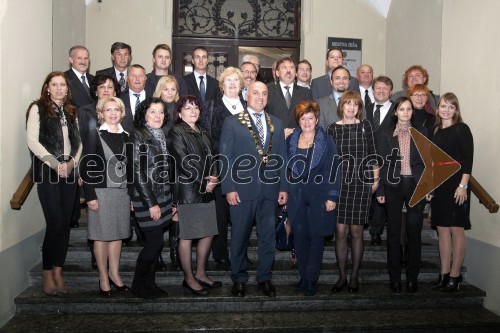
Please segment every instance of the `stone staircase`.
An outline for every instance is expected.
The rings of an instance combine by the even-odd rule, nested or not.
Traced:
[[[441,293],[430,290],[430,284],[436,278],[439,264],[436,234],[426,223],[422,234],[422,248],[423,265],[419,279],[419,291],[414,294],[393,294],[388,287],[385,241],[382,246],[372,246],[367,240],[360,275],[360,292],[351,294],[345,291],[332,295],[330,291],[336,279],[334,241],[329,241],[326,246],[318,294],[312,298],[293,291],[293,285],[298,281],[297,272],[292,266],[290,252],[276,252],[273,281],[277,288],[277,297],[269,298],[258,292],[255,280],[255,270],[251,272],[246,298],[231,297],[230,291],[232,284],[229,273],[219,269],[209,262],[208,273],[213,279],[223,281],[222,289],[211,290],[209,297],[196,297],[181,287],[182,273],[170,270],[157,272],[157,283],[170,293],[168,297],[151,300],[143,300],[129,293],[121,294],[114,292],[112,298],[102,298],[98,292],[98,273],[91,269],[89,252],[86,241],[86,215],[82,214],[81,227],[71,231],[70,247],[64,273],[71,292],[66,296],[48,297],[41,293],[41,264],[29,271],[30,287],[16,298],[16,315],[0,331],[9,333],[28,332],[197,332],[358,332],[366,331],[381,332],[500,332],[500,318],[482,307],[485,292],[467,283],[466,270],[462,270],[466,281],[458,293]],[[141,247],[133,240],[123,248],[121,267],[122,277],[126,284],[131,285],[136,258]],[[256,236],[254,231],[249,248],[249,257],[257,263]],[[163,252],[164,259],[170,258],[167,245]],[[365,230],[365,240],[370,238]]]

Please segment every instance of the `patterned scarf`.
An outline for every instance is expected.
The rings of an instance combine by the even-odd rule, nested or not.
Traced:
[[[410,160],[410,143],[411,137],[409,129],[411,126],[411,122],[403,123],[397,122],[393,136],[398,136],[399,147],[400,149],[400,154],[402,158],[401,167],[401,175],[411,175]]]
[[[146,126],[152,134],[155,139],[160,143],[161,151],[162,149],[163,154],[167,154],[168,153],[166,145],[166,139],[163,130],[160,128],[153,128],[146,124]]]

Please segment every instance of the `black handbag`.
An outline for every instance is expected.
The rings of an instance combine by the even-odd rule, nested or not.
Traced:
[[[289,223],[287,212],[285,207],[283,207],[280,212],[278,216],[278,222],[275,229],[276,245],[276,249],[283,251],[294,250],[293,234],[292,234],[290,222]]]

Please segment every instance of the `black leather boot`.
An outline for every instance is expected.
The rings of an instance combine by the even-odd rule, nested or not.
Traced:
[[[134,278],[132,283],[131,290],[133,294],[142,298],[149,299],[156,297],[150,290],[147,286],[147,280],[149,275],[152,267],[154,271],[154,262],[144,262],[139,257],[136,264]]]
[[[445,273],[447,274],[439,274],[438,280],[434,283],[433,284],[431,288],[433,290],[439,290],[441,289],[447,285],[450,279],[450,273]]]
[[[165,290],[161,289],[156,283],[156,278],[155,280],[156,274],[156,267],[154,267],[158,265],[152,265],[147,278],[146,283],[146,287],[154,297],[166,297],[168,294]],[[156,263],[159,260],[155,260]],[[161,254],[159,256],[161,259]]]
[[[172,264],[172,268],[178,272],[181,268],[178,250],[179,236],[179,222],[176,222],[172,221],[169,227],[169,237],[170,253],[170,257]]]

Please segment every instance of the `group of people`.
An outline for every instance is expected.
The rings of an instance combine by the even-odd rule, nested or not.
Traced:
[[[69,53],[70,70],[50,73],[44,81],[40,96],[27,110],[27,139],[33,162],[33,174],[47,226],[42,250],[43,268],[43,293],[52,296],[69,292],[62,273],[69,240],[70,225],[81,188],[89,210],[88,235],[99,272],[99,293],[105,297],[112,297],[112,286],[119,292],[131,291],[141,298],[165,297],[168,293],[156,284],[155,272],[164,244],[164,231],[168,230],[172,265],[184,271],[183,288],[201,297],[223,284],[207,276],[206,268],[210,252],[218,266],[231,272],[232,296],[245,297],[249,266],[254,265],[247,255],[249,237],[255,222],[258,236],[258,258],[256,280],[264,295],[276,296],[271,274],[275,256],[275,229],[277,210],[285,205],[292,228],[300,278],[294,289],[308,296],[316,295],[326,236],[334,235],[339,276],[331,291],[359,291],[359,273],[364,247],[363,231],[372,210],[372,244],[378,245],[387,218],[387,262],[391,290],[401,293],[401,270],[405,265],[407,292],[416,292],[421,259],[421,239],[424,201],[410,208],[409,201],[425,167],[410,134],[410,128],[416,129],[461,164],[462,169],[426,197],[432,204],[432,223],[438,229],[441,266],[439,278],[432,288],[448,291],[458,290],[462,281],[460,272],[465,250],[465,230],[470,228],[468,183],[472,167],[473,149],[472,134],[461,118],[458,100],[452,92],[437,97],[427,88],[428,74],[422,66],[412,66],[405,73],[403,81],[406,88],[397,99],[391,99],[393,84],[391,78],[382,75],[374,79],[372,66],[361,64],[354,79],[344,66],[343,51],[332,47],[326,54],[327,74],[311,81],[311,63],[286,57],[277,61],[275,71],[276,81],[267,85],[256,80],[261,65],[256,55],[245,56],[240,68],[227,67],[216,80],[207,74],[208,50],[197,46],[192,52],[193,72],[183,77],[171,72],[172,50],[161,43],[152,50],[154,70],[147,75],[143,65],[130,64],[132,49],[128,44],[117,42],[111,46],[112,67],[97,72],[95,77],[87,73],[90,53],[84,46],[73,46]],[[145,244],[138,256],[131,288],[124,283],[119,272],[122,241],[131,237],[131,220],[138,225],[138,231]],[[347,260],[349,243],[351,247],[352,266],[348,280]],[[196,269],[192,268],[192,244],[196,242]],[[228,226],[231,222],[231,245],[228,249]],[[394,149],[398,149],[398,159],[389,159]]]

